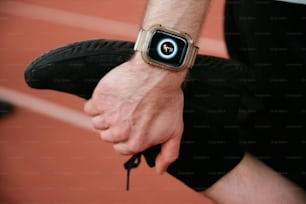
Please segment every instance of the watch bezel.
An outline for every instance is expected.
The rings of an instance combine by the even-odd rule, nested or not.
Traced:
[[[198,49],[199,48],[194,45],[194,42],[190,36],[186,33],[180,32],[171,28],[159,25],[155,25],[146,30],[147,31],[141,30],[140,32],[135,45],[134,50],[140,50],[143,59],[146,63],[166,69],[173,71],[180,71],[185,69],[190,68],[193,66]],[[149,56],[149,48],[152,38],[157,31],[179,38],[183,39],[187,44],[187,48],[184,55],[184,59],[183,59],[181,64],[177,66],[153,59]],[[141,44],[141,48],[138,48],[139,44]],[[145,32],[145,35],[143,35],[143,32]]]
[[[189,44],[186,38],[167,32],[163,30],[156,29],[152,34],[152,35],[148,44],[146,55],[150,60],[150,61],[154,61],[155,63],[162,64],[166,66],[172,67],[173,69],[178,68],[184,64],[184,60],[185,60]],[[166,46],[166,49],[163,47]]]

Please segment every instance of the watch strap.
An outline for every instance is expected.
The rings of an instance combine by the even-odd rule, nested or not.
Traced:
[[[135,43],[134,46],[134,51],[141,51],[143,50],[143,46],[145,43],[144,44],[147,34],[147,32],[145,30],[141,29],[140,29]]]

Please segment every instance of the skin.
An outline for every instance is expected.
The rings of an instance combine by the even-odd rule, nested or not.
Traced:
[[[156,159],[156,170],[158,174],[162,174],[172,162],[177,159],[183,130],[183,93],[181,89],[181,85],[187,75],[187,70],[179,72],[173,72],[154,67],[144,62],[140,53],[136,52],[132,59],[115,68],[102,78],[95,89],[92,98],[84,105],[84,110],[92,119],[92,124],[104,141],[111,143],[116,151],[123,155],[131,155],[141,152],[154,145],[161,144],[161,150]],[[202,194],[212,199],[217,203],[291,203],[305,203],[305,193],[290,182],[247,153],[241,163]],[[149,0],[141,28],[147,29],[153,25],[160,24],[188,33],[196,43],[209,6],[210,0]]]
[[[269,204],[273,203],[282,204],[302,204],[306,203],[306,196],[305,191],[294,184],[287,179],[276,172],[260,161],[256,159],[250,154],[247,152],[242,160],[235,168],[220,179],[212,186],[205,191],[201,192],[201,194],[220,204],[246,204],[244,203],[253,204]]]

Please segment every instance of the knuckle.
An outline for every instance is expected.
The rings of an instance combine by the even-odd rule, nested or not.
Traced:
[[[113,145],[114,150],[120,154],[125,155],[131,155],[141,152],[143,149],[141,143],[137,142],[130,142],[128,143],[118,143]]]
[[[93,117],[91,120],[91,122],[94,128],[97,129],[103,129],[103,128],[105,125],[101,119],[100,117]]]
[[[116,139],[120,141],[124,141],[128,139],[128,133],[125,129],[118,127],[114,127],[112,130],[112,134]]]
[[[139,140],[132,140],[134,141],[130,143],[129,147],[131,152],[134,154],[141,152],[143,149],[143,145],[141,141]]]
[[[114,143],[113,147],[115,151],[122,155],[129,155],[133,154],[133,153],[129,151],[121,145],[115,144]]]
[[[104,141],[106,142],[113,143],[113,138],[109,131],[100,131],[99,134],[100,134],[100,138]]]
[[[84,104],[83,109],[85,113],[89,113],[91,111],[89,111],[91,108],[91,101],[88,101]]]
[[[94,118],[91,118],[91,123],[95,129],[98,129],[99,123],[96,117],[92,117]]]
[[[106,138],[104,134],[100,133],[99,135],[100,135],[101,140],[105,142],[109,142],[107,138]]]
[[[111,139],[107,136],[109,135],[104,134],[106,133],[100,132],[99,134],[101,139],[106,142],[111,142]]]
[[[102,116],[101,114],[97,116],[91,118],[91,122],[94,128],[100,130],[104,130],[110,128],[111,124],[112,125],[111,121],[107,116],[103,114]]]

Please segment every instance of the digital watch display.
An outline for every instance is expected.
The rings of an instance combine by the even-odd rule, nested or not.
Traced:
[[[170,28],[164,27],[160,25],[155,26],[147,30],[140,30],[134,49],[135,50],[141,51],[143,59],[148,63],[159,67],[164,68],[175,71],[179,71],[183,69],[192,67],[197,54],[198,48],[194,44],[191,38],[187,34],[179,32]]]

